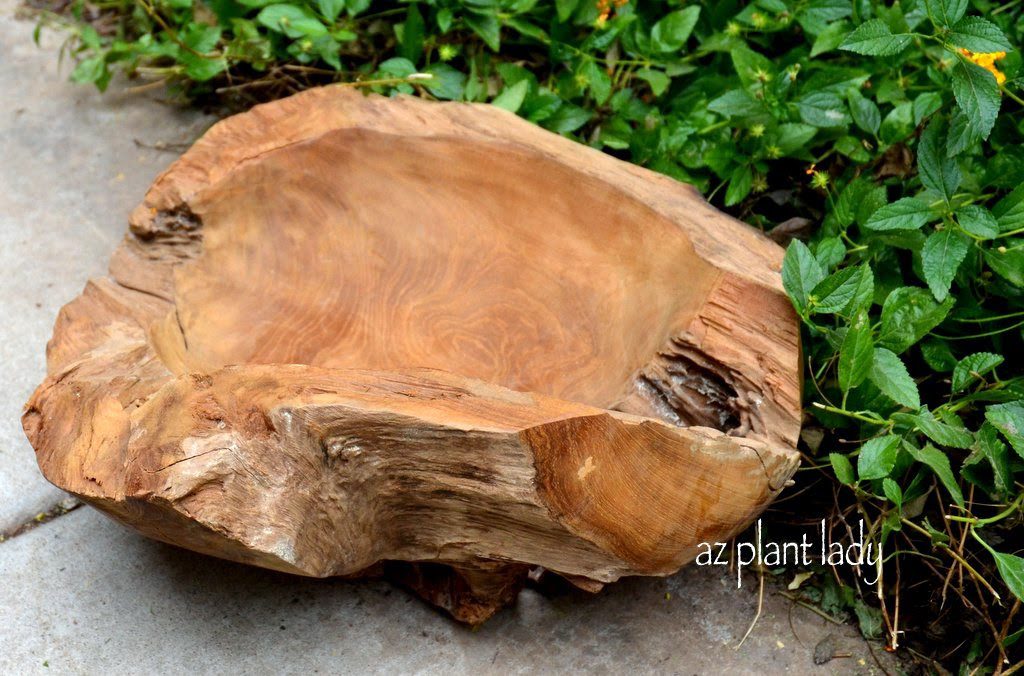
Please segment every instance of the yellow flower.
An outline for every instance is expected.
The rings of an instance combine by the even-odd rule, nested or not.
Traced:
[[[970,61],[993,74],[998,84],[1002,85],[1006,80],[1006,75],[995,66],[995,61],[1005,58],[1006,54],[1004,51],[988,53],[975,53],[963,48],[962,51],[963,55]]]

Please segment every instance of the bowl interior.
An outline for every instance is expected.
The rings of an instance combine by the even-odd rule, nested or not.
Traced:
[[[716,278],[717,271],[695,255],[678,226],[606,182],[540,154],[512,145],[454,139],[424,139],[346,128],[254,158],[197,197],[192,206],[203,223],[203,254],[177,270],[175,330],[184,346],[186,365],[207,368],[240,363],[298,363],[329,367],[388,368],[433,367],[504,385],[604,407],[613,406],[626,393],[635,374],[675,332],[686,327]]]

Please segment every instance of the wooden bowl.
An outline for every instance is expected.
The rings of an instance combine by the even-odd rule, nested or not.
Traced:
[[[23,422],[47,479],[150,537],[228,559],[310,576],[367,575],[384,569],[463,621],[480,622],[514,597],[531,567],[542,567],[591,590],[627,574],[669,575],[696,555],[699,542],[725,540],[755,518],[784,486],[796,467],[800,406],[798,330],[779,278],[781,250],[758,233],[708,206],[692,188],[549,133],[494,107],[365,96],[330,86],[259,107],[218,124],[158,178],[130,219],[130,232],[112,257],[109,276],[94,280],[60,313],[48,351],[48,377],[28,402]]]

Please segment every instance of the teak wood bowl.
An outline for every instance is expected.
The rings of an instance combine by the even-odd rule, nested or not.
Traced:
[[[600,153],[488,106],[364,96],[342,87],[326,87],[256,108],[219,123],[157,179],[130,219],[130,232],[113,256],[108,276],[92,280],[60,313],[48,351],[48,376],[27,404],[23,424],[48,480],[152,538],[237,561],[309,576],[390,574],[464,621],[480,622],[516,595],[531,568],[544,568],[590,590],[628,574],[668,575],[695,556],[699,542],[727,539],[756,517],[784,486],[796,467],[801,390],[797,323],[779,282],[781,250],[757,232],[708,206],[693,188]]]

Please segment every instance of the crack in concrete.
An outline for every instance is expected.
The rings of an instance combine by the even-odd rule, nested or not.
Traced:
[[[67,514],[81,507],[84,503],[75,498],[69,496],[28,520],[5,531],[0,531],[0,545],[18,536],[30,531],[43,524],[47,523]]]

